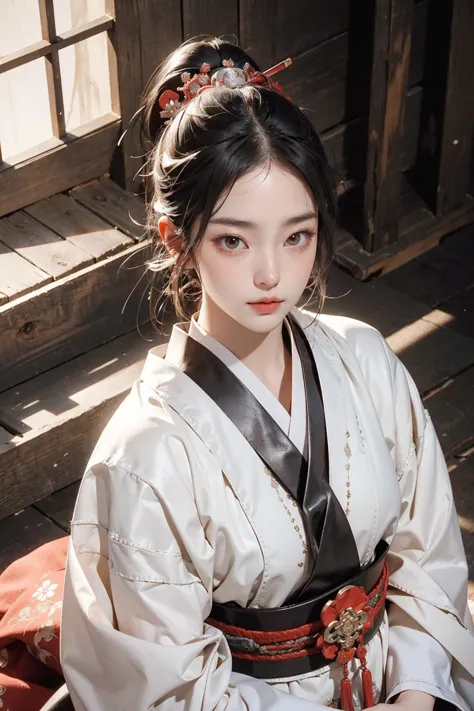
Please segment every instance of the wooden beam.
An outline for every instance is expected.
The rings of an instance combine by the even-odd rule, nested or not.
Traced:
[[[0,391],[22,382],[94,348],[101,344],[135,328],[149,319],[146,291],[145,262],[150,253],[149,243],[144,242],[105,260],[60,279],[26,297],[0,307],[0,363]]]
[[[79,479],[101,431],[140,374],[146,354],[150,347],[166,340],[150,330],[146,331],[147,338],[136,332],[130,333],[59,366],[2,394],[0,398],[0,406],[21,418],[26,428],[23,438],[14,438],[0,430],[0,520],[18,511]]]
[[[71,188],[81,182],[93,179],[109,172],[112,159],[116,149],[121,124],[114,115],[109,115],[84,125],[76,135],[40,156],[35,155],[22,163],[0,170],[0,216],[18,209],[61,191]]]
[[[201,0],[197,3],[193,0],[183,0],[182,4],[183,8],[183,19],[184,39],[186,40],[201,34],[210,34],[219,37],[223,35],[234,35],[237,39],[239,30],[238,19],[238,4],[237,0],[231,0],[225,3],[220,0]]]
[[[64,48],[82,41],[108,30],[112,29],[114,25],[114,19],[108,13],[63,33],[57,35],[56,40],[59,49],[64,49]]]
[[[414,0],[376,0],[374,11],[373,45],[370,102],[367,134],[368,138],[366,179],[364,189],[362,246],[366,251],[373,252],[398,240],[402,165],[401,151],[407,82],[408,76],[414,8]]]
[[[55,44],[56,34],[53,0],[39,0],[39,9],[41,25],[42,39],[50,43],[51,47],[51,51],[45,58],[45,63],[52,129],[53,136],[61,138],[65,135],[66,131],[63,94],[58,49]]]
[[[40,41],[0,58],[0,75],[8,71],[45,56],[50,53],[51,49],[50,43],[46,41]]]
[[[145,87],[153,72],[168,55],[183,42],[183,28],[182,3],[175,0],[162,0],[158,3],[154,0],[141,0],[138,4],[141,65],[143,89]]]
[[[120,114],[122,121],[122,134],[120,142],[120,154],[116,154],[116,160],[111,168],[111,177],[127,190],[133,191],[136,186],[135,177],[141,167],[142,161],[136,157],[141,154],[137,133],[133,128],[131,121],[139,107],[141,94],[143,86],[140,53],[140,28],[138,10],[138,0],[114,0],[115,17],[114,31],[110,33],[110,46],[109,50],[117,67],[117,82],[120,107]]]
[[[428,13],[428,30],[425,59],[425,70],[417,168],[415,175],[416,187],[436,215],[442,215],[463,203],[469,186],[474,118],[474,92],[472,88],[472,74],[474,66],[474,3],[470,0],[431,0]]]

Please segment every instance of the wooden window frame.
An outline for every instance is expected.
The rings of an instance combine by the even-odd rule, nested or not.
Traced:
[[[125,69],[126,61],[140,65],[140,57],[134,58],[129,53],[127,58],[120,61],[116,45],[127,36],[127,26],[119,27],[116,15],[123,16],[120,23],[127,23],[127,0],[106,0],[106,14],[61,34],[56,34],[53,0],[38,0],[39,5],[42,40],[0,59],[0,74],[4,73],[42,57],[46,60],[47,83],[53,135],[51,139],[3,162],[0,144],[0,216],[110,171],[112,163],[124,182],[123,159],[117,146],[120,135],[121,124],[133,115],[131,107],[126,107],[125,116],[120,98],[120,83],[126,94],[126,84],[130,79],[131,68]],[[59,63],[59,51],[103,32],[107,33],[109,78],[111,89],[111,112],[80,127],[72,133],[66,132],[62,86]],[[123,152],[131,149],[128,138],[123,147]]]

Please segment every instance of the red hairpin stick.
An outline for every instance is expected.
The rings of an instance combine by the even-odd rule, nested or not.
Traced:
[[[265,77],[270,77],[289,67],[292,63],[292,58],[288,58],[275,65],[262,73]]]

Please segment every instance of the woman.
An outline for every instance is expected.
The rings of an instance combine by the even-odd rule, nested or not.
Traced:
[[[228,43],[210,38],[179,47],[150,82],[143,111],[148,138],[155,144],[150,163],[152,190],[150,223],[163,250],[151,264],[153,270],[172,269],[168,290],[180,316],[183,302],[197,285],[202,292],[191,321],[174,326],[168,346],[151,349],[140,378],[103,433],[84,476],[73,520],[65,587],[62,626],[62,666],[76,711],[155,708],[299,711],[328,707],[350,709],[394,704],[401,710],[432,710],[437,699],[465,711],[473,704],[474,641],[466,607],[467,570],[447,472],[434,430],[410,376],[376,330],[349,318],[312,316],[297,307],[308,284],[312,284],[318,311],[323,302],[325,273],[332,251],[336,185],[319,139],[309,121],[243,51]]]

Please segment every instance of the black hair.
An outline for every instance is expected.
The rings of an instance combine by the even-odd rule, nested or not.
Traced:
[[[166,287],[151,288],[150,306],[152,321],[157,321],[157,307],[164,292],[170,297],[179,316],[189,317],[190,301],[194,310],[201,289],[196,272],[187,268],[189,260],[204,234],[208,223],[238,179],[256,167],[268,165],[272,161],[291,171],[304,182],[314,199],[319,213],[317,252],[313,272],[313,284],[316,291],[315,303],[319,312],[324,301],[326,272],[333,255],[333,241],[335,225],[337,176],[329,164],[321,141],[310,121],[294,103],[270,85],[247,85],[237,89],[221,87],[202,92],[183,107],[176,117],[168,123],[160,117],[159,98],[164,90],[176,91],[182,84],[182,72],[199,73],[202,63],[210,64],[211,72],[223,67],[223,61],[231,59],[236,67],[243,68],[246,62],[258,71],[258,66],[242,49],[226,41],[208,36],[182,44],[158,69],[148,83],[142,103],[142,134],[150,153],[145,173],[148,205],[148,228],[153,238],[154,254],[148,265],[152,272],[161,273],[169,268],[169,276]],[[158,215],[165,215],[171,220],[181,241],[182,249],[178,259],[171,259],[161,242],[156,226]]]

